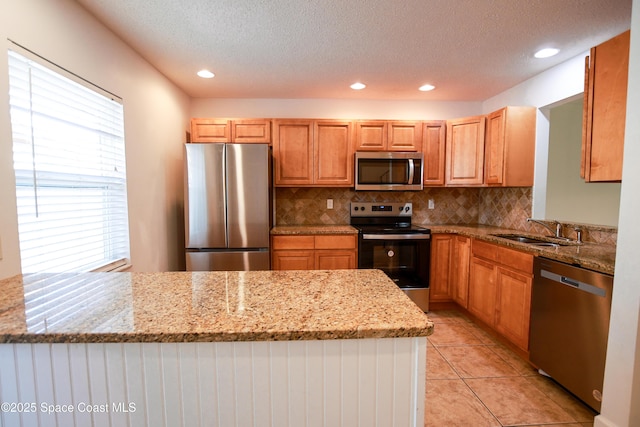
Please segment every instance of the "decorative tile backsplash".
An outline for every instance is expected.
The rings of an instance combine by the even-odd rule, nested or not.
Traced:
[[[275,225],[291,225],[348,224],[350,220],[350,203],[354,201],[373,202],[412,202],[414,211],[413,223],[418,225],[441,224],[478,224],[489,225],[539,234],[544,234],[544,229],[526,221],[532,214],[532,189],[528,187],[504,188],[426,188],[422,191],[398,192],[355,191],[349,188],[280,188],[275,189],[276,204]],[[575,238],[574,227],[579,226],[583,229],[583,241],[615,245],[617,238],[617,228],[572,224],[563,224],[564,236]],[[333,199],[333,209],[327,209],[327,199]],[[431,198],[434,202],[434,209],[428,209],[428,202]]]
[[[380,192],[356,191],[346,188],[276,188],[276,225],[348,224],[350,219],[350,203],[359,201],[366,202],[412,202],[414,211],[413,222],[417,224],[468,224],[477,222],[479,194],[478,189],[460,188],[431,188],[415,192]],[[428,199],[433,199],[435,207],[432,211],[428,209]],[[327,199],[333,199],[333,209],[327,209]]]

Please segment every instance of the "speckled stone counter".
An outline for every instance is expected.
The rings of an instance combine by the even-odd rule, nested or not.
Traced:
[[[349,225],[301,225],[299,226],[276,226],[272,228],[271,235],[300,235],[323,234],[357,234],[358,230]]]
[[[531,253],[537,256],[545,257],[607,274],[614,275],[616,250],[615,246],[589,243],[577,244],[570,242],[565,246],[550,247],[546,246],[536,246],[493,236],[493,234],[520,234],[553,242],[557,240],[538,235],[515,230],[481,225],[473,226],[451,225],[428,225],[432,233],[445,233],[458,234],[483,240]]]
[[[315,340],[366,338],[417,337],[432,334],[433,325],[426,315],[380,270],[315,271],[197,272],[140,273],[97,273],[17,276],[0,281],[2,296],[0,303],[0,343],[188,342]]]
[[[607,245],[588,243],[554,247],[542,247],[530,245],[497,237],[491,234],[520,234],[545,239],[543,236],[511,229],[480,225],[453,225],[419,224],[430,229],[432,233],[443,233],[458,234],[483,240],[531,253],[535,255],[549,258],[607,274],[614,275],[616,248],[612,245]],[[357,233],[356,229],[349,225],[330,225],[308,226],[302,225],[298,226],[284,226],[274,227],[271,232],[272,235],[287,234],[338,234],[343,233],[348,234]]]

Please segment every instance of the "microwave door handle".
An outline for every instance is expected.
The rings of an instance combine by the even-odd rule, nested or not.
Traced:
[[[408,171],[409,173],[408,180],[407,184],[409,185],[413,184],[414,178],[415,169],[414,164],[414,160],[412,159],[408,159]]]

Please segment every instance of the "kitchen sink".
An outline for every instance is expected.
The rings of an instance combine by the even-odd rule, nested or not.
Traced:
[[[571,245],[567,242],[550,241],[524,235],[514,234],[491,234],[493,236],[531,245],[538,246],[548,246],[553,247]]]

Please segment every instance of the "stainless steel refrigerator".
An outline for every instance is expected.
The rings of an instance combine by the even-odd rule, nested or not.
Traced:
[[[206,271],[229,270],[233,271],[268,270],[270,266],[269,249],[269,233],[271,224],[270,205],[270,153],[268,144],[213,144],[187,143],[185,147],[185,223],[186,265],[188,271]]]

